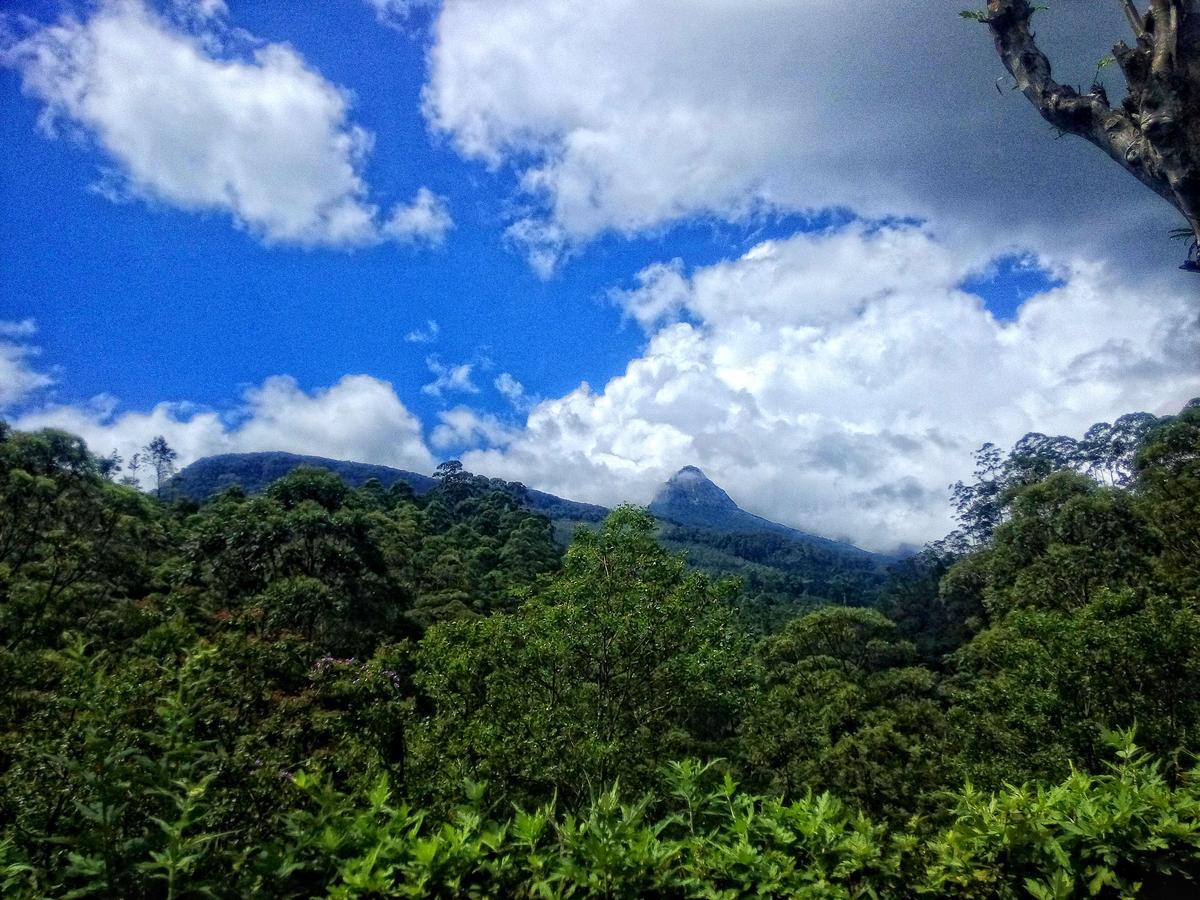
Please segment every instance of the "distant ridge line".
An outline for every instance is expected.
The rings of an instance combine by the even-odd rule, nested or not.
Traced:
[[[200,502],[236,485],[251,494],[263,491],[268,485],[302,465],[323,468],[342,478],[349,485],[356,488],[374,478],[387,488],[403,480],[418,496],[431,490],[439,483],[435,477],[389,466],[278,451],[218,454],[196,460],[175,475],[170,484],[172,494]],[[843,556],[879,560],[887,558],[848,543],[810,534],[745,511],[695,465],[681,467],[661,488],[647,508],[655,517],[669,524],[721,532],[774,534]],[[611,510],[599,505],[570,500],[526,487],[525,499],[529,508],[561,523],[593,523],[601,521]]]

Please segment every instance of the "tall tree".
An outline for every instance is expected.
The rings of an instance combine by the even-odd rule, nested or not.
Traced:
[[[176,470],[177,451],[170,447],[162,435],[157,435],[142,450],[143,461],[149,464],[154,474],[155,480],[156,495],[161,499],[164,486]]]
[[[1113,48],[1113,58],[1125,77],[1128,93],[1118,105],[1111,104],[1103,86],[1094,82],[1085,93],[1053,79],[1050,60],[1037,45],[1030,21],[1037,8],[1026,0],[987,0],[987,12],[964,14],[988,24],[999,55],[1018,87],[1046,120],[1063,132],[1080,136],[1097,146],[1138,180],[1172,204],[1184,216],[1192,240],[1186,269],[1200,272],[1200,0],[1151,0],[1144,13],[1135,0],[1119,0],[1134,36],[1132,47],[1122,40]]]

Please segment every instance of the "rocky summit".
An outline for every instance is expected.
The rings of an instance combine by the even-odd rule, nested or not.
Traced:
[[[726,513],[739,510],[738,506],[726,492],[708,478],[700,468],[689,465],[682,468],[667,481],[656,495],[650,506],[652,511],[675,512],[690,510],[696,513]]]
[[[681,525],[739,533],[774,533],[798,541],[854,555],[875,556],[849,544],[810,534],[766,519],[743,510],[724,490],[708,478],[697,466],[687,465],[674,474],[662,487],[649,505],[650,512],[661,519]]]

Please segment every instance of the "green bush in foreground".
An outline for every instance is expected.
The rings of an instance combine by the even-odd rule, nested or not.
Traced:
[[[296,784],[308,797],[312,808],[292,819],[298,842],[287,851],[288,865],[305,867],[336,897],[408,896],[547,897],[896,897],[917,896],[1066,898],[1084,896],[1132,896],[1144,891],[1186,890],[1200,867],[1200,785],[1190,777],[1172,790],[1156,764],[1126,739],[1120,744],[1119,761],[1103,776],[1076,772],[1055,786],[1009,786],[994,795],[966,788],[949,800],[955,811],[952,825],[922,838],[919,821],[906,830],[888,831],[826,793],[788,801],[742,793],[729,776],[716,780],[709,764],[678,762],[669,768],[670,796],[623,801],[616,786],[577,814],[559,813],[550,805],[495,822],[470,801],[448,823],[434,824],[404,805],[392,805],[386,783],[381,782],[363,804],[335,793],[319,778],[301,777]]]
[[[175,801],[179,815],[159,823],[162,834],[148,839],[138,895],[176,897],[286,896],[371,897],[692,897],[699,898],[778,897],[828,898],[893,897],[1065,898],[1087,896],[1189,896],[1200,864],[1200,772],[1170,787],[1157,764],[1121,735],[1117,762],[1101,776],[1076,772],[1055,786],[1009,786],[991,795],[967,787],[948,799],[954,813],[951,825],[930,832],[916,819],[905,829],[888,830],[825,792],[788,801],[745,793],[714,765],[688,761],[671,764],[664,776],[667,793],[629,799],[615,786],[574,813],[546,806],[494,816],[483,808],[483,785],[468,783],[463,805],[441,822],[395,798],[384,776],[366,793],[344,794],[323,776],[298,772],[291,783],[293,807],[283,811],[280,841],[234,861],[219,876],[193,877],[195,858],[238,843],[236,835],[206,833],[203,782],[188,786]],[[0,841],[0,888],[13,897],[104,895],[103,872],[75,865],[69,885],[33,868],[9,841]]]

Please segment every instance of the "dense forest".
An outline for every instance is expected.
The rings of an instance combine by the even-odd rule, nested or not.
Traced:
[[[297,468],[253,496],[234,486],[206,502],[156,497],[119,482],[119,466],[64,432],[0,433],[0,893],[16,897],[917,897],[1195,896],[1200,870],[1200,448],[1200,401],[1172,417],[1133,414],[1074,439],[1029,435],[1008,452],[986,444],[974,480],[952,488],[961,528],[888,572],[813,585],[794,546],[712,546],[711,566],[670,551],[686,530],[662,529],[645,510],[623,506],[561,550],[549,519],[523,505],[520,489],[445,464],[428,492],[371,481],[354,488],[324,469]],[[730,552],[795,567],[794,580],[747,566],[724,579],[710,574]]]

